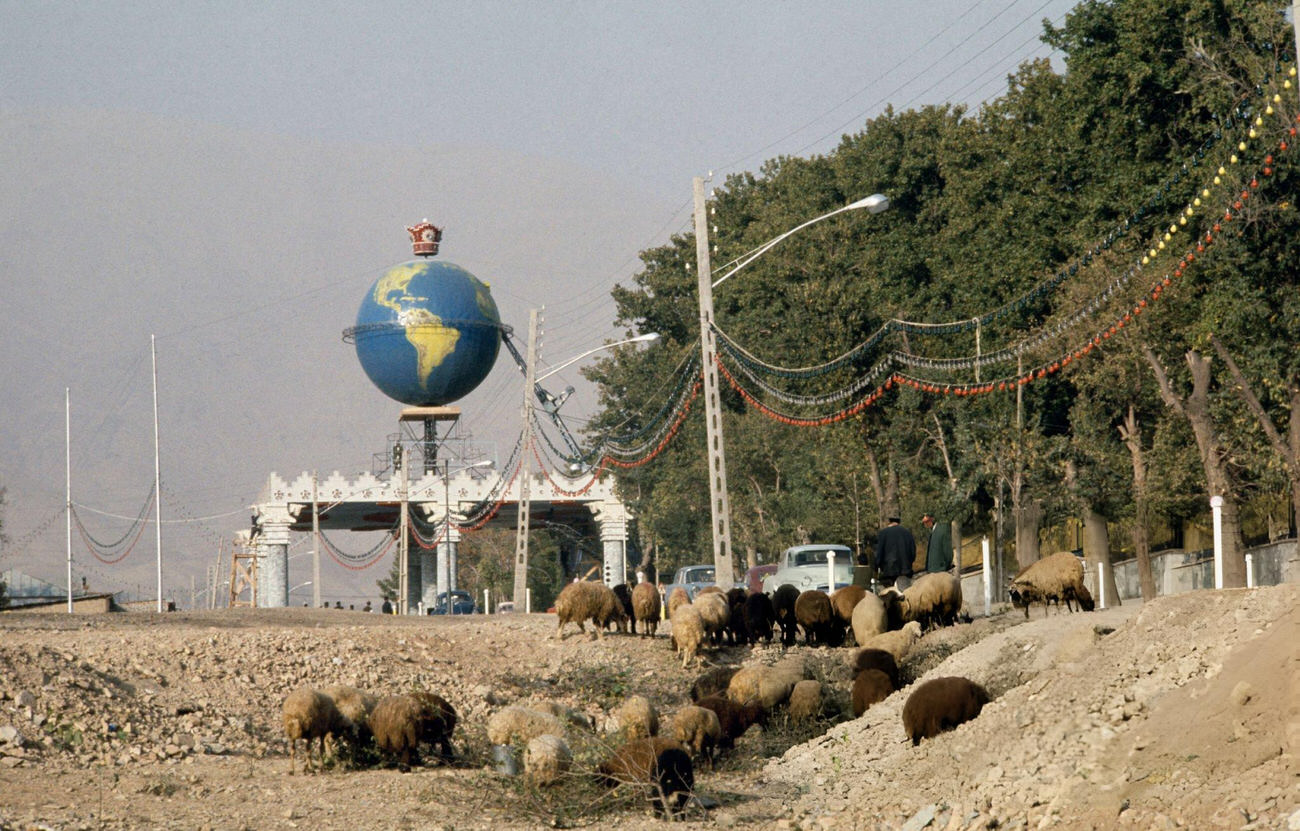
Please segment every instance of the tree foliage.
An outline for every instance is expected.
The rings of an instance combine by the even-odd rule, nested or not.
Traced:
[[[1270,97],[1294,57],[1281,3],[1224,3],[1219,0],[1088,0],[1075,8],[1059,28],[1045,24],[1043,40],[1064,55],[1065,72],[1032,60],[1011,75],[1005,93],[973,113],[948,105],[879,114],[825,156],[772,158],[756,172],[729,176],[711,202],[715,264],[738,257],[789,229],[877,190],[891,196],[892,210],[869,218],[846,213],[796,233],[715,290],[715,324],[759,361],[783,367],[816,367],[866,342],[877,345],[832,371],[799,377],[803,396],[831,392],[902,352],[920,360],[979,355],[982,380],[1010,377],[1090,340],[1098,328],[1134,307],[1145,313],[1087,346],[1090,354],[1014,393],[949,397],[896,384],[854,417],[816,428],[778,424],[724,386],[723,406],[734,546],[769,558],[804,532],[822,541],[854,541],[895,511],[915,527],[922,511],[938,511],[977,529],[991,527],[997,493],[1034,502],[1047,523],[1086,513],[1133,522],[1133,459],[1119,429],[1132,417],[1149,467],[1147,509],[1170,524],[1205,511],[1208,468],[1195,449],[1207,426],[1218,438],[1232,498],[1300,489],[1300,470],[1266,441],[1265,415],[1283,436],[1300,423],[1299,291],[1300,233],[1294,165],[1270,160],[1266,187],[1252,186],[1235,159],[1250,127],[1252,150],[1282,135],[1296,108],[1294,82],[1285,104]],[[655,351],[617,354],[590,371],[602,394],[596,435],[635,423],[661,403],[663,380],[699,349],[693,237],[682,235],[641,254],[643,269],[614,293],[621,325],[665,338]],[[702,422],[696,416],[652,463],[620,474],[620,484],[666,567],[708,557],[710,524]],[[1183,250],[1188,232],[1176,237],[1184,206],[1216,211],[1237,186],[1253,192],[1209,254],[1183,269],[1161,302],[1149,304],[1152,281],[1173,267],[1173,253],[1144,269],[1148,249]],[[1222,366],[1213,365],[1206,425],[1172,409],[1146,356],[1155,355],[1174,391],[1191,392],[1190,355],[1212,355],[1212,337],[1232,353],[1259,402],[1235,395]],[[919,324],[957,321],[971,324],[937,329]],[[1013,347],[1015,358],[983,361]]]

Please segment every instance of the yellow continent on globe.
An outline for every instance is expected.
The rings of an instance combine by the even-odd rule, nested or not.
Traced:
[[[461,332],[455,328],[443,326],[441,318],[426,309],[411,305],[428,301],[425,297],[413,296],[408,293],[409,283],[422,267],[417,263],[408,263],[394,267],[376,282],[373,297],[376,304],[394,311],[408,341],[417,351],[417,370],[421,385],[425,387],[432,372],[446,357],[454,351]]]

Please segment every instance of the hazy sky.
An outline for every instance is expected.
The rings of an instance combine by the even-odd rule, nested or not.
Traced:
[[[635,273],[638,252],[688,228],[692,176],[754,170],[773,156],[823,154],[890,104],[897,110],[950,101],[973,105],[998,95],[1019,62],[1050,53],[1039,41],[1044,18],[1062,24],[1070,0],[974,0],[817,2],[393,3],[72,3],[0,2],[0,148],[0,261],[9,301],[0,305],[3,375],[0,486],[8,488],[1,566],[61,579],[63,488],[63,388],[72,386],[84,459],[95,458],[99,478],[130,480],[131,488],[99,508],[129,516],[152,480],[148,427],[148,335],[161,332],[166,453],[186,463],[164,461],[165,515],[229,516],[203,524],[208,539],[247,526],[247,510],[270,469],[289,476],[314,466],[363,470],[393,424],[397,405],[369,389],[339,335],[378,270],[410,257],[400,227],[426,216],[449,229],[443,256],[490,280],[506,322],[523,330],[529,308],[547,306],[545,360],[552,365],[622,334],[613,324],[608,289]],[[102,256],[113,274],[135,272],[119,286],[106,277],[93,311],[111,325],[91,343],[79,342],[70,303],[62,326],[46,325],[38,311],[68,302],[60,256]],[[510,446],[516,433],[521,379],[504,356],[467,408],[475,435]],[[193,303],[176,298],[159,321],[138,312],[144,297],[167,306],[173,273],[195,265],[168,252],[171,238],[195,235],[195,223],[204,229]],[[276,351],[297,336],[289,322],[268,323],[277,297],[313,308],[308,356]],[[285,392],[240,402],[241,416],[204,421],[227,412],[250,365]],[[177,394],[175,355],[201,348],[209,384]],[[82,251],[34,219],[59,224],[94,216],[96,251]],[[360,398],[375,416],[321,417],[332,397]],[[180,453],[214,441],[236,459],[226,467]],[[194,177],[208,146],[223,155],[219,169]],[[195,553],[175,574],[182,585],[209,560]],[[575,418],[592,402],[582,390],[567,407]],[[368,191],[366,170],[389,190]],[[344,227],[312,229],[312,216]],[[304,231],[312,237],[310,257],[300,254]],[[584,382],[573,370],[555,384]]]

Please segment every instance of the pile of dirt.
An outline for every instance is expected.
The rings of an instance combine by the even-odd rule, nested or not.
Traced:
[[[0,828],[529,828],[547,826],[662,827],[642,800],[609,795],[583,775],[547,791],[497,773],[484,731],[487,717],[503,705],[547,699],[575,708],[600,727],[627,694],[645,694],[665,715],[685,703],[696,672],[682,670],[665,637],[554,638],[554,615],[414,619],[306,608],[82,617],[11,614],[0,616]],[[1300,828],[1297,755],[1300,733],[1297,588],[1284,586],[1247,591],[1200,592],[1089,614],[1005,614],[928,633],[903,665],[905,679],[961,674],[985,685],[995,698],[975,721],[912,748],[899,719],[907,688],[854,719],[834,716],[808,727],[777,720],[749,732],[716,770],[700,768],[688,826],[762,825],[782,828],[1201,827]],[[380,695],[424,687],[445,695],[459,711],[458,763],[404,774],[377,766],[290,777],[279,704],[294,687],[349,683]],[[793,647],[836,702],[847,699],[849,649],[815,649]],[[776,662],[787,650],[775,645],[714,650],[710,662]],[[583,738],[585,770],[608,745],[598,736]]]

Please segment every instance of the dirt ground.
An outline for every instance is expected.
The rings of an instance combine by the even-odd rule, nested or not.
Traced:
[[[423,829],[427,828],[666,827],[638,793],[600,788],[588,774],[614,741],[601,733],[611,709],[629,694],[647,695],[665,716],[685,703],[697,670],[682,670],[661,627],[658,637],[554,638],[554,615],[402,618],[355,612],[296,608],[167,614],[0,615],[0,828]],[[1203,591],[1086,614],[1005,613],[929,633],[902,667],[905,680],[961,674],[986,686],[994,699],[973,722],[914,747],[904,737],[900,716],[908,687],[856,718],[834,712],[848,697],[847,649],[793,647],[827,691],[827,718],[798,726],[779,715],[748,732],[716,769],[696,769],[696,800],[675,827],[872,828],[1247,828],[1300,830],[1300,616],[1295,585],[1248,590]],[[279,705],[297,686],[348,683],[381,695],[422,687],[444,694],[458,710],[457,761],[403,772],[376,765],[336,765],[317,775],[290,775]],[[544,698],[586,712],[599,731],[574,730],[575,772],[559,786],[540,790],[495,770],[484,728],[489,715],[503,705]],[[780,646],[727,647],[706,654],[707,663],[773,662],[785,652]]]

